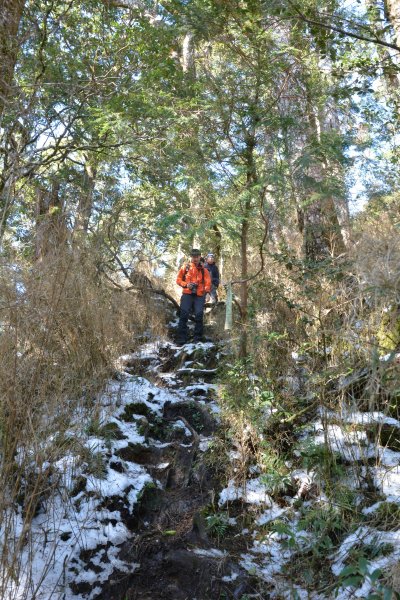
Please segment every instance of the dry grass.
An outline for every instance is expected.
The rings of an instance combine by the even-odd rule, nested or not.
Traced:
[[[65,431],[75,429],[79,438],[79,429],[96,413],[97,395],[113,372],[113,364],[118,354],[132,347],[132,335],[139,335],[149,328],[158,317],[153,318],[152,299],[111,289],[101,278],[96,268],[96,256],[88,252],[75,250],[55,252],[50,259],[29,268],[21,261],[2,267],[0,273],[0,391],[0,528],[2,543],[0,566],[0,596],[4,597],[11,581],[19,579],[22,569],[29,570],[29,566],[20,564],[21,549],[31,543],[30,536],[31,522],[43,502],[49,504],[59,484],[59,476],[52,468],[52,464],[67,452]],[[22,516],[23,526],[17,526],[16,513]]]
[[[359,224],[360,230],[354,252],[355,271],[359,279],[360,286],[370,297],[375,296],[377,302],[384,300],[385,303],[398,302],[400,297],[400,242],[398,218],[398,210],[396,203],[385,208],[377,214],[367,215]]]

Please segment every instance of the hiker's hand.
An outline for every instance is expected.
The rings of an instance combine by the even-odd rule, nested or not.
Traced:
[[[192,289],[193,289],[194,284],[192,283],[188,283],[187,286],[187,288],[191,290]]]

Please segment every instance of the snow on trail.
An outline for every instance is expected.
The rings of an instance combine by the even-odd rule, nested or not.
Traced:
[[[52,465],[61,477],[61,485],[56,496],[50,499],[33,520],[27,544],[22,541],[26,535],[21,507],[8,514],[7,523],[12,523],[13,540],[9,544],[23,543],[16,580],[9,578],[2,600],[21,600],[35,597],[35,600],[92,600],[101,590],[101,585],[115,572],[132,573],[139,565],[123,563],[118,557],[120,545],[134,536],[123,523],[120,510],[107,508],[107,505],[121,506],[132,515],[139,497],[146,485],[159,485],[142,466],[120,458],[117,451],[139,444],[146,448],[145,436],[140,433],[138,426],[143,415],[131,414],[132,422],[124,418],[127,407],[143,405],[156,416],[161,416],[165,402],[175,403],[182,401],[186,394],[184,389],[177,392],[157,387],[145,378],[120,373],[121,381],[110,381],[100,400],[99,425],[114,424],[120,439],[99,435],[88,435],[81,439],[82,451],[80,455],[69,453]],[[158,344],[142,348],[135,356],[157,359]],[[88,594],[73,593],[78,584],[88,584]],[[173,426],[183,428],[186,434],[190,434],[182,421]],[[81,559],[82,551],[91,558],[88,562]],[[121,364],[133,355],[126,355],[119,360]],[[82,491],[75,490],[78,481],[81,481]],[[5,532],[0,529],[0,539],[4,539]],[[193,353],[195,346],[188,348],[188,353]]]

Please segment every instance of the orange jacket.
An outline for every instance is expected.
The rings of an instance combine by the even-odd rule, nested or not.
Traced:
[[[186,285],[190,283],[198,283],[197,296],[202,296],[206,293],[209,293],[211,289],[211,278],[208,270],[201,266],[197,266],[193,263],[183,265],[179,271],[177,278],[176,283],[182,287],[184,294],[190,294],[193,292]]]

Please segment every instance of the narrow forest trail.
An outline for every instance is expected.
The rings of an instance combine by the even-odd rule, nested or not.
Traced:
[[[234,532],[235,518],[230,519],[230,536],[221,536],[210,531],[206,517],[215,513],[222,484],[212,461],[219,461],[218,454],[212,451],[214,435],[219,425],[216,376],[219,362],[226,351],[224,344],[212,341],[178,347],[170,339],[161,342],[144,344],[134,353],[121,357],[120,362],[122,379],[120,393],[123,400],[123,412],[113,415],[103,427],[112,435],[111,450],[107,457],[108,467],[122,474],[139,468],[142,482],[134,506],[129,502],[130,486],[123,494],[111,493],[101,502],[108,515],[119,515],[121,525],[130,531],[126,540],[113,551],[116,568],[112,568],[108,578],[96,577],[109,553],[110,541],[81,551],[78,560],[71,562],[73,572],[75,563],[80,569],[71,585],[74,595],[95,600],[206,600],[224,598],[240,598],[254,591],[251,577],[238,563],[239,553],[244,550],[242,538]],[[127,425],[133,426],[139,437],[127,433]]]
[[[148,472],[155,483],[144,490],[131,523],[134,536],[122,549],[120,557],[124,562],[139,565],[131,576],[107,582],[98,598],[128,599],[199,600],[226,598],[241,598],[244,594],[252,591],[251,578],[235,561],[231,540],[212,539],[207,530],[206,514],[216,501],[221,484],[216,478],[206,452],[213,440],[213,435],[218,425],[218,408],[215,402],[216,386],[213,382],[222,348],[213,343],[190,344],[179,348],[167,342],[159,347],[153,358],[139,353],[130,359],[126,357],[127,370],[136,371],[140,368],[156,373],[156,385],[180,398],[176,402],[169,400],[164,403],[161,417],[151,411],[145,401],[133,409],[142,414],[146,435],[146,443],[128,447],[121,454],[122,459],[142,465]]]

